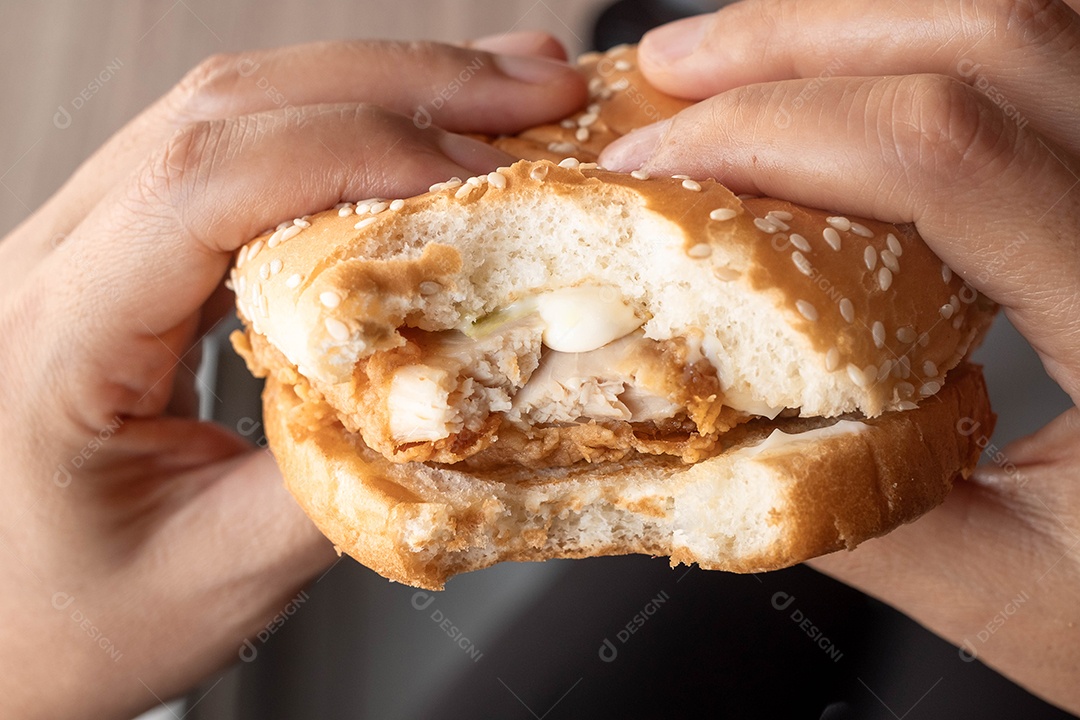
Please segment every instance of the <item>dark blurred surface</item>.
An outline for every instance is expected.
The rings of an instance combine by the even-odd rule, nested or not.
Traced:
[[[311,598],[242,670],[236,718],[243,720],[394,718],[634,718],[706,715],[718,718],[853,718],[880,720],[950,718],[1067,718],[1071,716],[1046,705],[976,661],[965,663],[956,649],[880,603],[804,567],[754,577],[668,567],[664,559],[629,557],[556,562],[541,566],[507,565],[452,580],[444,593],[432,594],[389,583],[351,561],[344,561],[307,592]],[[507,583],[538,591],[517,607],[501,632],[486,635],[492,614],[505,612]],[[468,639],[463,648],[439,623],[445,619]],[[436,683],[429,674],[436,657],[443,670]],[[635,614],[645,621],[631,635]]]

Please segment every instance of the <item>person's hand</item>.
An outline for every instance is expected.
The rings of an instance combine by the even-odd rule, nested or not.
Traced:
[[[779,197],[808,205],[898,222],[914,222],[930,247],[970,284],[998,302],[1038,352],[1048,371],[1075,402],[1080,400],[1080,23],[1077,0],[858,3],[829,0],[745,0],[711,15],[679,21],[645,35],[638,57],[647,78],[666,92],[701,101],[669,121],[633,133],[606,149],[599,162],[610,169],[713,176],[738,191]],[[914,524],[855,550],[819,559],[812,565],[886,601],[959,646],[962,659],[977,657],[1038,695],[1080,713],[1080,493],[1080,412],[1075,407],[1033,436],[1001,450],[988,446],[984,465],[969,482],[959,484],[943,506]],[[962,423],[956,428],[987,444],[986,430]]]
[[[123,717],[175,695],[239,654],[244,641],[275,616],[302,585],[333,560],[333,550],[284,491],[274,460],[231,430],[192,418],[187,410],[199,342],[232,303],[221,284],[233,250],[265,228],[351,199],[414,196],[435,182],[489,171],[513,159],[478,141],[448,132],[511,132],[564,117],[585,102],[586,90],[556,42],[544,34],[522,33],[482,41],[467,49],[431,44],[333,42],[209,59],[96,153],[55,196],[0,244],[0,458],[5,486],[0,515],[0,617],[0,715],[7,717]]]

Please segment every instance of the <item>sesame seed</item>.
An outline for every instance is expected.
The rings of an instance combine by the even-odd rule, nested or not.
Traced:
[[[853,364],[849,363],[846,368],[849,377],[854,384],[861,388],[866,388],[869,384],[869,380],[863,370]]]
[[[283,221],[276,226],[275,230],[282,230],[286,229],[291,226],[291,221]]]
[[[837,348],[833,347],[828,350],[825,360],[825,363],[827,371],[831,372],[836,370],[839,364],[839,352]]]
[[[224,286],[229,290],[235,292],[235,285],[231,276],[224,281]]]
[[[922,347],[926,347],[929,343],[930,339],[928,333],[924,332],[919,337],[917,343]]]
[[[474,189],[474,186],[466,183],[460,186],[456,191],[454,195],[455,199],[463,199],[469,195]]]
[[[885,329],[883,323],[879,321],[875,321],[872,326],[872,335],[875,346],[879,349],[883,348],[886,337]]]
[[[737,216],[737,211],[729,208],[718,208],[711,211],[709,217],[715,221],[724,221],[732,219]]]
[[[944,304],[939,310],[940,314],[942,318],[947,320],[952,317],[955,311],[954,307],[950,304]]]
[[[851,228],[851,221],[845,217],[841,216],[832,216],[826,218],[826,222],[831,226],[841,231],[849,231]]]
[[[899,266],[897,258],[891,250],[886,249],[881,251],[881,257],[882,263],[894,273],[899,273]]]
[[[590,103],[586,108],[586,113],[594,115],[599,115],[601,109],[599,103]]]
[[[303,227],[299,226],[293,226],[288,228],[282,233],[281,238],[281,242],[284,242],[294,237],[302,232]]]
[[[859,223],[851,223],[850,228],[851,232],[859,236],[866,238],[874,238],[874,233],[869,228]]]
[[[900,398],[904,398],[912,396],[915,390],[914,386],[910,383],[901,381],[903,382],[897,382],[894,388]]]
[[[546,165],[537,165],[531,169],[530,176],[533,180],[541,181],[547,176],[549,167]]]
[[[484,176],[475,176],[471,177],[466,180],[466,184],[474,188],[477,188],[486,183],[486,175]]]
[[[567,169],[574,169],[579,167],[580,162],[577,158],[571,157],[567,157],[562,160],[558,163],[559,167]]]
[[[936,364],[931,360],[926,360],[923,364],[923,371],[925,376],[930,377],[936,377],[938,374],[938,369]]]
[[[897,340],[903,343],[910,343],[914,342],[917,336],[913,328],[909,326],[904,326],[897,329],[896,334]]]
[[[579,142],[583,143],[588,141],[590,138],[590,130],[586,127],[579,127],[575,132],[575,139]]]
[[[264,280],[268,278],[270,273],[269,264],[263,263],[259,269],[259,274],[260,278],[264,279]]]
[[[686,180],[691,179],[689,175],[683,174],[675,174],[671,175],[671,179]]]
[[[322,305],[328,308],[335,308],[341,304],[341,296],[335,292],[331,291],[325,291],[320,294],[319,298]]]
[[[298,287],[302,280],[301,274],[294,274],[289,276],[285,282],[286,287],[292,289]]]
[[[953,328],[958,330],[961,326],[963,322],[963,315],[958,315],[953,319],[952,326]]]
[[[598,77],[594,77],[590,79],[588,85],[588,89],[591,94],[596,94],[602,88],[603,84],[603,79]]]
[[[346,217],[352,214],[354,208],[350,205],[346,204],[338,209],[338,217]]]
[[[941,383],[934,381],[929,381],[922,385],[919,390],[919,394],[923,397],[927,397],[936,394],[941,388]]]
[[[886,267],[881,267],[878,272],[878,280],[881,290],[885,291],[888,290],[892,283],[893,279],[893,273]]]
[[[906,380],[910,377],[911,373],[910,366],[910,360],[907,354],[899,359],[900,373],[901,379]]]
[[[359,230],[363,229],[368,226],[378,221],[376,217],[369,217],[359,221],[354,225],[354,229]]]
[[[808,320],[812,322],[818,320],[818,313],[815,307],[809,302],[800,299],[796,301],[796,306],[800,314],[801,314]]]
[[[781,210],[772,210],[767,213],[766,216],[774,220],[787,221],[791,221],[793,217],[792,213]]]
[[[578,148],[575,144],[567,142],[553,142],[548,145],[548,151],[557,154],[567,154],[577,152]]]
[[[877,262],[877,255],[875,249],[871,246],[867,246],[864,250],[864,261],[869,271],[873,271],[875,269]]]
[[[801,235],[793,232],[789,237],[791,242],[795,247],[803,252],[810,252],[811,248],[807,240]]]
[[[684,179],[682,182],[682,187],[688,190],[695,192],[701,191],[701,185],[697,182],[693,180],[689,179]]]
[[[897,409],[901,411],[907,411],[914,410],[918,408],[917,404],[911,401],[904,400],[897,403]]]
[[[506,176],[496,170],[488,174],[488,181],[491,186],[497,189],[504,189],[507,184]]]
[[[301,218],[296,218],[293,222],[294,226],[304,229],[308,228],[311,224],[309,220],[307,220],[305,216]]]
[[[624,77],[617,80],[610,85],[611,90],[616,91],[623,91],[629,88],[630,84],[630,80]]]
[[[852,323],[854,319],[854,310],[852,302],[846,298],[842,298],[839,302],[839,309],[843,319],[849,323]]]
[[[581,128],[587,128],[596,122],[598,118],[597,114],[592,112],[588,112],[578,117],[576,125]]]
[[[405,203],[403,199],[394,199],[389,205],[389,210],[394,211],[399,211],[404,207]]]
[[[419,290],[421,294],[426,296],[436,294],[442,289],[442,285],[433,281],[422,281],[419,285]]]
[[[263,247],[263,243],[261,240],[257,240],[249,246],[247,261],[253,261]]]
[[[887,236],[886,241],[888,249],[897,257],[902,256],[903,252],[902,246],[895,235],[890,232]]]
[[[241,275],[238,278],[236,285],[236,291],[238,295],[242,295],[246,289],[246,280],[245,276]]]
[[[629,61],[623,60],[617,60],[614,64],[614,70],[621,72],[626,72],[632,70],[633,66]]]
[[[369,212],[372,203],[368,202],[357,203],[355,210],[356,215],[363,215]],[[445,188],[447,184],[445,183],[438,183],[431,187],[435,190],[441,190]]]
[[[597,163],[593,162],[582,162],[579,166],[579,170],[585,171],[586,170],[592,170],[603,169]]]
[[[941,271],[942,278],[945,283],[949,283],[952,277],[952,272],[951,268],[947,265],[943,263]]]
[[[712,254],[712,250],[711,246],[705,243],[699,243],[694,245],[687,250],[687,255],[693,258],[700,259],[707,258]]]
[[[270,275],[276,275],[281,271],[283,267],[283,263],[281,259],[274,258],[270,264]]]
[[[268,317],[268,299],[265,295],[261,295],[259,299],[259,310],[260,314],[264,317]]]
[[[885,359],[882,363],[878,370],[877,376],[876,378],[878,382],[884,381],[889,375],[892,369],[893,365],[892,359]]]
[[[369,211],[372,215],[376,215],[384,211],[389,207],[389,203],[383,201],[372,204]]]
[[[565,129],[572,129],[576,128],[578,124],[572,119],[567,118],[560,122],[560,126]]]
[[[635,179],[644,181],[650,179],[650,174],[642,170],[634,170],[629,174]]]
[[[272,234],[268,239],[266,243],[266,247],[271,249],[275,247],[280,244],[284,230],[275,230]]]
[[[833,250],[838,251],[841,249],[841,239],[837,231],[831,227],[823,229],[823,237],[826,242]]]
[[[950,303],[956,310],[960,310],[961,304],[959,298],[954,294],[950,296]]]
[[[328,317],[324,322],[324,326],[333,339],[340,342],[348,339],[350,333],[347,325],[342,321],[332,317]]]
[[[755,218],[753,222],[756,227],[763,232],[774,234],[778,232],[780,228],[773,222],[765,218]]]
[[[248,248],[247,244],[240,247],[236,262],[236,267],[238,268],[242,267],[245,263],[247,258]]]
[[[813,269],[811,264],[807,258],[800,251],[794,251],[791,256],[792,261],[803,275],[810,276],[813,274]]]

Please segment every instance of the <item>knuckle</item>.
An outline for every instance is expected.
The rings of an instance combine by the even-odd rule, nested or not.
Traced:
[[[1057,0],[991,0],[990,11],[996,27],[1005,38],[1014,38],[1014,44],[1026,46],[1048,40],[1072,25],[1069,9]],[[968,0],[967,4],[973,6],[970,10],[983,14],[988,12],[983,0]]]
[[[917,75],[899,78],[892,103],[888,105],[889,117],[884,119],[893,127],[895,147],[902,167],[915,169],[924,176],[928,173],[945,185],[961,178],[976,176],[1001,160],[1011,146],[999,117],[980,95],[961,81],[943,75]]]
[[[241,75],[243,64],[249,61],[238,55],[222,53],[209,56],[184,76],[171,92],[168,99],[173,107],[181,117],[191,120],[207,119],[221,116],[230,103]]]
[[[186,125],[175,132],[141,174],[136,185],[139,198],[144,204],[163,205],[175,208],[181,208],[206,185],[216,157],[221,153],[228,134],[229,120],[201,120]]]

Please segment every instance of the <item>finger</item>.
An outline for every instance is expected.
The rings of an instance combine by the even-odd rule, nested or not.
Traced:
[[[1080,400],[1080,305],[1075,283],[1080,274],[1080,249],[1074,235],[1080,216],[1080,178],[1039,136],[1008,121],[971,88],[943,76],[921,75],[878,79],[829,79],[812,86],[800,80],[738,88],[693,106],[676,117],[612,143],[599,160],[606,167],[624,171],[643,164],[647,171],[716,177],[737,191],[786,198],[799,203],[895,222],[913,222],[934,251],[973,286],[1006,307],[1012,321],[1040,353],[1049,371],[1074,400]]]
[[[648,79],[659,87],[678,96],[700,99],[743,85],[785,79],[932,73],[949,75],[972,85],[1017,122],[1026,123],[1072,152],[1080,150],[1077,118],[1080,104],[1080,15],[1061,3],[1036,0],[1003,3],[967,2],[941,3],[930,0],[868,4],[854,0],[747,0],[729,5],[718,12],[672,23],[644,35],[639,51],[639,61]]]
[[[1061,656],[1063,648],[1077,654],[1066,625],[1077,620],[1062,611],[1075,608],[1079,560],[1076,551],[1080,538],[1066,523],[1073,522],[1080,502],[1071,483],[1061,481],[1076,477],[1077,411],[1071,410],[1035,436],[991,456],[996,464],[976,471],[994,480],[958,483],[943,505],[914,523],[862,545],[853,552],[839,552],[809,562],[816,569],[885,601],[959,646],[959,657],[967,662],[977,657],[1037,694],[1061,700],[1061,688],[1076,686],[1072,680],[1076,659]],[[1008,622],[991,625],[1003,611],[1008,613]],[[1022,604],[1022,613],[1008,608],[1014,600]],[[1080,702],[1080,693],[1072,692],[1073,702]]]
[[[191,343],[197,312],[219,284],[235,249],[268,226],[334,205],[337,201],[377,196],[393,198],[417,195],[437,181],[489,171],[514,160],[489,145],[434,128],[418,129],[409,118],[369,105],[305,106],[300,117],[282,111],[194,125],[182,132],[88,217],[65,244],[39,266],[18,298],[21,331],[14,354],[27,378],[36,378],[44,407],[65,407],[93,428],[114,415],[154,415],[162,410],[180,356]],[[42,335],[35,328],[57,328]]]
[[[369,102],[409,116],[421,127],[433,124],[455,131],[509,133],[567,116],[585,102],[587,91],[579,74],[567,64],[551,59],[559,44],[544,33],[530,33],[523,37],[504,36],[504,45],[514,46],[519,52],[503,56],[484,51],[431,43],[403,43],[366,41],[324,42],[242,54],[213,56],[192,71],[170,92],[124,128],[81,166],[64,187],[0,246],[0,288],[13,286],[67,235],[111,187],[119,183],[178,130],[189,123],[238,116],[276,109],[297,114],[304,104]],[[535,57],[523,51],[538,50]]]
[[[509,32],[487,36],[463,43],[464,47],[485,51],[491,53],[514,55],[530,55],[549,58],[560,61],[566,61],[568,57],[564,46],[555,38],[546,32],[532,30]]]

